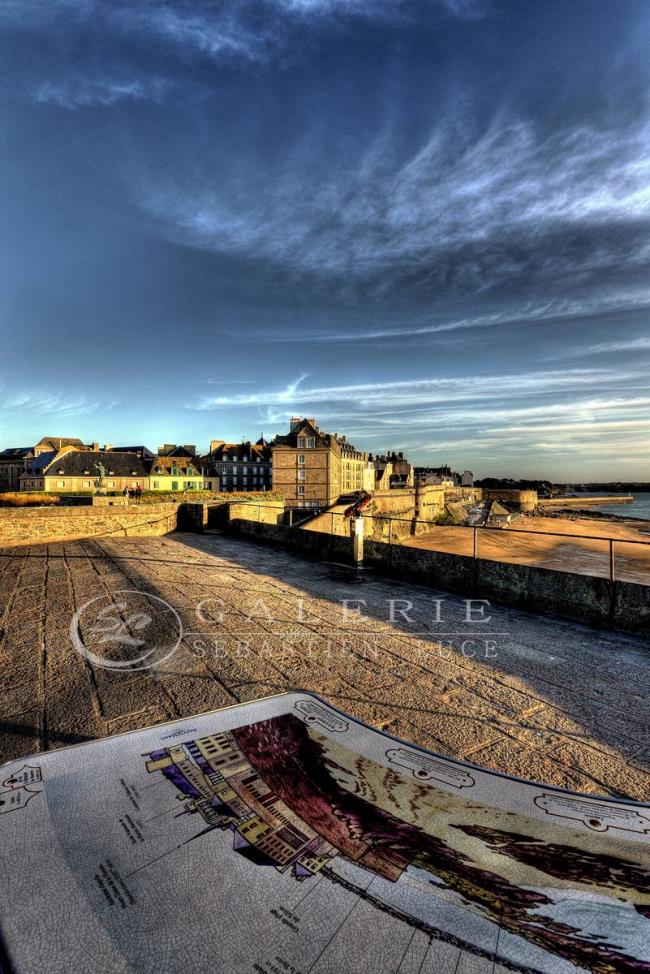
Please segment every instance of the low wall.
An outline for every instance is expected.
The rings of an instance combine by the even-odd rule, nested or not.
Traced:
[[[0,547],[7,547],[97,537],[158,536],[172,532],[177,529],[178,504],[160,504],[123,507],[6,508],[0,509]]]
[[[482,489],[482,498],[485,500],[494,500],[501,501],[514,506],[524,513],[530,513],[538,506],[538,496],[537,491],[533,490],[484,489]]]
[[[379,572],[475,598],[481,598],[520,609],[569,619],[597,627],[650,635],[650,590],[647,586],[621,581],[610,583],[608,579],[529,566],[451,554],[369,540],[365,544],[365,563]],[[314,558],[342,561],[350,559],[351,543],[349,539],[291,527],[240,520],[233,523],[229,530],[236,535],[282,546]]]
[[[539,500],[539,508],[582,508],[592,506],[623,504],[630,504],[634,502],[633,495],[614,495],[597,497],[593,496],[560,498],[560,497]]]

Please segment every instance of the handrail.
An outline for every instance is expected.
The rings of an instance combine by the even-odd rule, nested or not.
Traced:
[[[403,518],[386,515],[359,515],[370,520],[411,522],[416,520],[418,524],[428,524],[436,527],[469,530],[482,530],[503,532],[504,528],[487,525],[467,525],[463,524],[453,525],[442,525],[437,522],[413,517]],[[523,528],[517,530],[517,534],[532,534],[547,537],[555,537],[576,538],[584,540],[614,541],[618,543],[646,545],[650,545],[650,540],[646,541],[620,538],[609,536],[575,534],[571,533],[539,531]],[[326,511],[322,513],[328,514],[332,517],[345,517],[345,515],[339,512]],[[647,525],[650,531],[650,520]]]
[[[548,538],[576,539],[583,542],[590,541],[604,542],[608,544],[608,572],[610,584],[614,587],[616,579],[616,568],[615,545],[636,545],[644,547],[650,546],[650,541],[620,538],[608,536],[543,531],[523,528],[507,532],[507,537],[511,538],[519,536],[531,535]],[[359,513],[360,517],[373,521],[388,522],[388,540],[378,539],[378,543],[387,544],[392,553],[392,548],[396,543],[401,547],[409,547],[408,543],[395,541],[392,528],[393,522],[411,523],[415,521],[420,525],[430,525],[435,528],[448,528],[473,531],[472,557],[475,561],[479,559],[478,546],[478,531],[495,531],[503,533],[505,528],[487,525],[442,525],[437,522],[415,517],[393,517],[389,515],[373,515]],[[333,534],[334,517],[338,517],[350,522],[350,517],[345,513],[324,510],[314,512],[316,516],[330,516],[330,531],[325,533]],[[250,507],[258,507],[258,521],[260,509],[268,505],[249,502]]]

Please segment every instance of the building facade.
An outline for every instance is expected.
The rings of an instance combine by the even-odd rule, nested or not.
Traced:
[[[143,462],[148,475],[147,484],[148,489],[152,491],[169,492],[200,490],[204,490],[204,478],[202,469],[198,465],[198,461],[192,457],[159,455]],[[212,489],[212,487],[205,487],[205,489]]]
[[[272,449],[272,478],[274,489],[284,496],[287,506],[294,508],[316,508],[327,507],[337,502],[341,495],[363,491],[368,480],[367,468],[368,455],[355,449],[348,441],[346,437],[321,431],[314,418],[292,417],[288,435],[277,437]]]
[[[269,491],[273,486],[272,454],[271,445],[262,437],[254,443],[248,441],[237,444],[218,440],[211,441],[209,454],[202,459],[206,483],[213,483],[207,489],[228,492]]]
[[[78,450],[86,450],[91,449],[78,438],[44,437],[37,444],[27,447],[9,448],[0,452],[0,491],[17,491],[21,489],[21,478],[35,458],[46,453],[54,454],[66,447],[72,447]]]
[[[79,450],[70,445],[61,450],[44,452],[33,458],[19,480],[21,489],[57,493],[93,493],[97,488],[97,482],[103,475],[103,489],[110,493],[139,488],[145,490],[148,486],[148,475],[141,459],[135,454],[119,453],[115,454],[85,449]]]

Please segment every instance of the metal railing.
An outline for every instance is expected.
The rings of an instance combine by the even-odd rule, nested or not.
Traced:
[[[423,535],[438,532],[465,532],[467,539],[467,555],[460,551],[451,551],[447,553],[475,559],[483,557],[493,561],[510,562],[506,552],[499,552],[497,556],[481,550],[479,542],[481,531],[515,544],[529,536],[547,539],[554,538],[569,542],[581,542],[583,546],[592,542],[602,543],[607,546],[604,551],[592,550],[593,555],[607,555],[607,574],[611,583],[616,580],[617,574],[616,546],[634,546],[640,550],[649,549],[647,580],[641,583],[650,585],[650,540],[615,538],[609,535],[588,535],[575,533],[544,531],[526,528],[511,530],[503,527],[487,525],[449,525],[421,518],[362,514],[363,520],[387,525],[387,537],[377,535],[374,529],[366,534],[366,540],[393,546],[412,547],[423,547],[412,543]],[[289,521],[290,526],[300,527],[320,519],[329,522],[329,529],[322,529],[322,533],[337,537],[350,537],[350,529],[341,532],[335,528],[350,519],[344,513],[329,511],[307,511],[300,508],[300,514],[307,515],[297,524],[294,510]],[[591,574],[587,572],[565,567],[567,559],[558,558],[558,569],[577,574]],[[394,525],[411,524],[411,532],[400,536]],[[257,515],[253,520],[260,520],[260,508],[266,507],[252,502],[245,506],[258,507]],[[415,528],[429,527],[431,532],[413,532]],[[552,559],[554,553],[550,552],[540,552]],[[431,550],[446,550],[435,548],[432,542]]]

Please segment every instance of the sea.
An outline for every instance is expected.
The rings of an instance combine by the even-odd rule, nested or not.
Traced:
[[[632,504],[607,504],[600,506],[595,506],[589,505],[589,510],[598,511],[608,514],[613,514],[622,517],[627,517],[643,519],[650,522],[650,492],[640,492],[638,493],[632,493],[634,500]],[[622,491],[601,491],[599,492],[581,492],[578,496],[584,497],[601,495],[605,493],[609,496],[614,496],[618,495],[625,496],[630,492]]]

